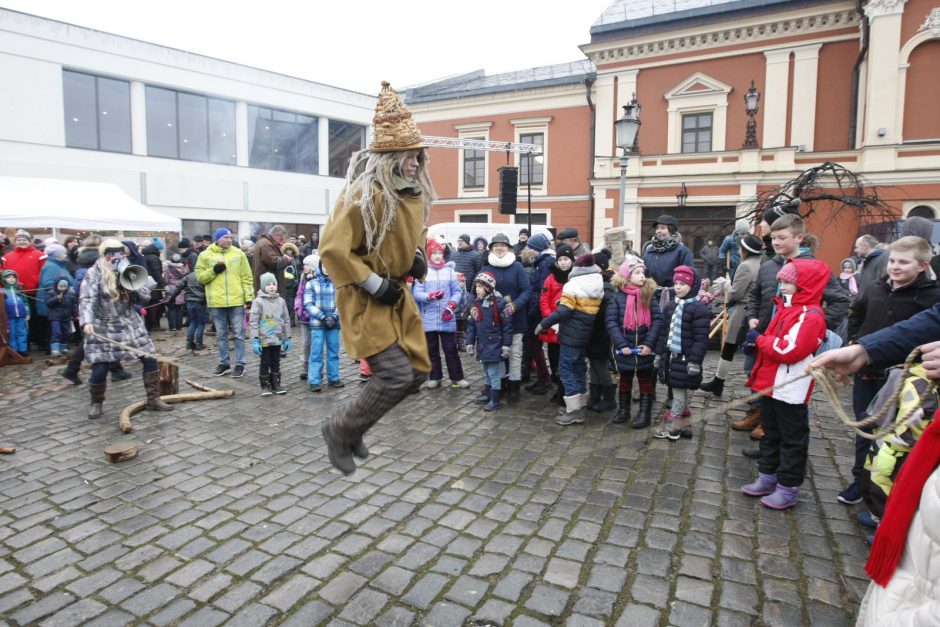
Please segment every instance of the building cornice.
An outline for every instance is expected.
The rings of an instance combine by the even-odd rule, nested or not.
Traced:
[[[851,8],[830,9],[808,13],[797,16],[790,15],[768,20],[753,21],[732,26],[726,25],[717,25],[695,32],[690,31],[642,40],[625,40],[586,45],[581,48],[600,71],[603,64],[654,58],[662,56],[701,50],[713,50],[717,47],[753,42],[768,44],[775,38],[791,37],[808,33],[818,33],[859,26],[859,15]]]

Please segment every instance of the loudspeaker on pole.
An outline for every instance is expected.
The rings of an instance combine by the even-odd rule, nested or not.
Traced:
[[[512,215],[516,214],[518,181],[518,167],[505,166],[498,169],[499,177],[499,213]]]

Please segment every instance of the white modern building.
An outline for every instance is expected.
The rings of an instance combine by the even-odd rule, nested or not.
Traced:
[[[208,234],[223,225],[246,238],[278,222],[307,237],[324,223],[341,187],[350,153],[365,146],[376,101],[373,96],[0,8],[0,167],[0,175],[114,183],[143,204],[159,212],[182,218],[184,235]]]

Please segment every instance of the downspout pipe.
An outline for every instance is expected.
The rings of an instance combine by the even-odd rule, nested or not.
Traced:
[[[857,125],[861,66],[867,57],[870,35],[870,24],[864,12],[864,0],[856,0],[856,10],[862,20],[861,37],[861,47],[852,70],[852,78],[850,108],[850,123],[848,141],[848,150],[855,150],[858,130]]]
[[[592,90],[596,77],[586,77],[585,82],[586,98],[590,113],[588,164],[587,162],[588,171],[589,197],[589,222],[588,226],[590,235],[591,247],[594,248],[593,241],[595,220],[594,216],[595,212],[594,187],[592,181],[594,177],[594,161],[596,138],[595,139],[596,117],[596,107],[592,99]]]

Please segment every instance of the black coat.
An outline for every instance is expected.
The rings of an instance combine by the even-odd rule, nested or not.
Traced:
[[[662,355],[661,366],[665,382],[672,387],[683,389],[696,389],[701,385],[702,379],[701,373],[692,377],[687,371],[687,364],[694,363],[701,366],[707,352],[709,331],[711,318],[708,306],[700,300],[689,302],[684,306],[681,324],[681,354],[677,357],[672,355],[668,347],[668,339],[670,322],[678,303],[678,299],[669,303],[663,315],[663,330],[658,339],[659,347],[658,353]]]
[[[606,313],[610,300],[614,295],[614,289],[610,283],[610,279],[614,273],[609,270],[600,272],[603,278],[603,285],[604,293],[600,307],[594,319],[592,334],[587,349],[587,356],[592,359],[609,358],[611,353],[611,337],[607,332]]]
[[[623,291],[617,290],[611,296],[607,304],[605,316],[606,327],[613,347],[616,351],[616,361],[619,371],[644,371],[653,369],[654,355],[659,343],[658,339],[663,332],[663,319],[657,298],[652,298],[650,305],[651,322],[649,327],[642,326],[635,330],[626,331],[623,327],[623,322],[626,311],[627,296]],[[620,351],[624,348],[637,348],[641,345],[648,345],[653,351],[650,355],[642,357],[638,355],[625,355]]]
[[[931,307],[940,300],[940,287],[936,281],[928,277],[926,272],[922,272],[911,284],[892,290],[885,276],[871,282],[854,305],[849,317],[847,339],[851,341],[907,319],[920,312]]]
[[[480,254],[469,248],[465,250],[453,249],[448,260],[453,262],[455,272],[462,273],[465,279],[465,286],[469,291],[472,286],[474,280],[480,269]]]
[[[503,301],[502,297],[497,291],[482,301],[474,299],[468,321],[467,345],[476,345],[476,357],[479,362],[496,362],[501,361],[502,347],[511,347],[513,334],[511,319],[502,315],[501,308]]]
[[[150,245],[143,249],[143,254],[146,264],[148,275],[152,277],[157,283],[157,289],[163,289],[165,286],[165,281],[163,275],[163,267],[160,255],[160,251],[155,245]]]

